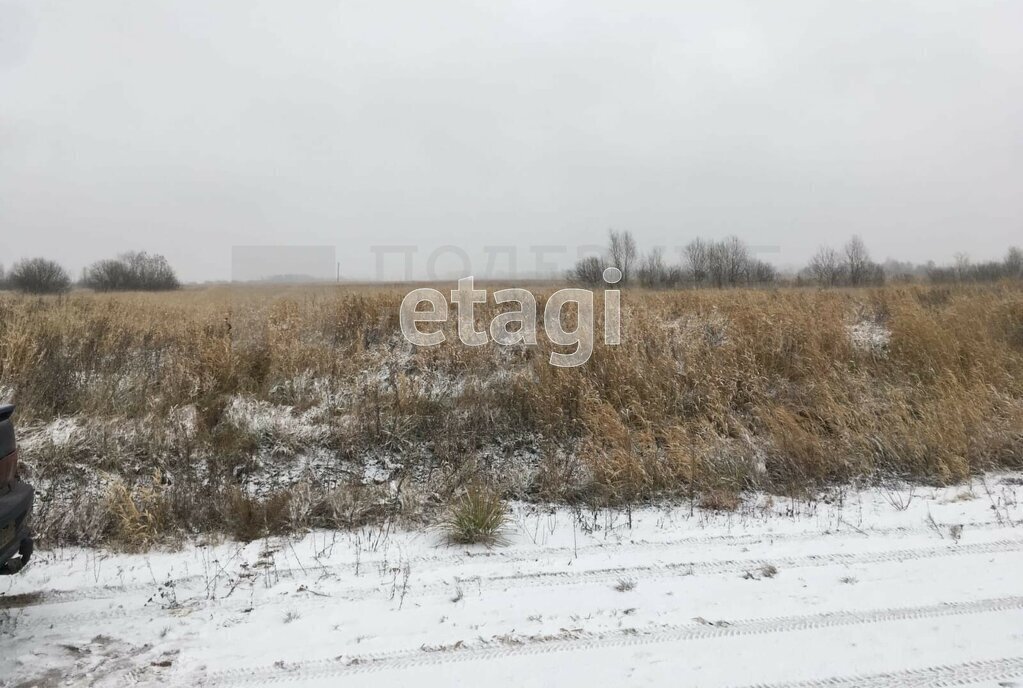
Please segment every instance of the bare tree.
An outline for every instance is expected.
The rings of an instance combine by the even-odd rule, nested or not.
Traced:
[[[1004,262],[1006,270],[1007,276],[1012,277],[1023,277],[1023,249],[1014,246],[1009,248]]]
[[[655,287],[668,285],[669,277],[669,271],[663,259],[663,250],[659,247],[655,247],[642,259],[637,271],[637,276],[640,283],[646,287]]]
[[[690,242],[684,249],[684,256],[688,269],[693,280],[696,284],[701,285],[705,283],[709,277],[709,254],[710,248],[705,240],[698,238]]]
[[[954,256],[954,265],[956,273],[956,279],[961,282],[966,281],[970,274],[970,260],[968,255],[964,252],[957,252]]]
[[[728,285],[733,286],[749,281],[749,269],[751,260],[748,249],[744,243],[736,236],[729,236],[721,242],[722,257],[724,262],[725,280]]]
[[[630,278],[633,264],[638,254],[636,243],[631,233],[627,230],[623,231],[609,230],[609,260],[611,265],[622,271],[622,282],[626,283]]]
[[[716,242],[711,242],[708,246],[707,260],[708,280],[709,284],[720,289],[726,285],[727,281],[727,261],[723,244]]]
[[[811,275],[816,282],[823,286],[835,286],[839,283],[842,271],[841,258],[836,250],[830,247],[822,246],[811,259],[808,268]]]
[[[733,235],[719,242],[710,242],[707,246],[707,270],[709,283],[718,288],[737,285],[750,282],[750,272],[751,260],[748,249],[742,241]]]
[[[43,258],[24,259],[12,267],[8,280],[11,288],[24,293],[39,294],[50,294],[67,292],[71,286],[71,280],[67,272],[56,262]]]
[[[848,281],[853,286],[859,286],[867,282],[871,262],[869,253],[863,241],[858,235],[854,235],[846,245],[844,249]]]

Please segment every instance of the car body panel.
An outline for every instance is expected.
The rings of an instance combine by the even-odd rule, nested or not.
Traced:
[[[34,498],[34,490],[29,484],[20,479],[18,472],[18,453],[14,430],[13,418],[15,407],[11,405],[2,405],[0,409],[0,573],[18,572],[29,559],[32,553],[33,545],[29,528]],[[21,558],[15,559],[18,554]]]

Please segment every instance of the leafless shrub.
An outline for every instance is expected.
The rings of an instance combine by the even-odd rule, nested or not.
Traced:
[[[912,502],[915,496],[916,488],[914,485],[904,485],[893,483],[890,479],[882,482],[881,486],[881,492],[887,502],[897,511],[904,511],[908,509]]]
[[[99,291],[162,291],[178,289],[180,284],[173,270],[163,255],[151,255],[144,252],[123,253],[119,258],[98,261],[86,269],[82,282],[83,286]]]
[[[58,294],[67,292],[71,287],[71,280],[65,269],[55,262],[44,258],[24,259],[14,264],[6,280],[7,285],[17,291],[32,294]]]
[[[594,256],[590,256],[579,260],[569,274],[569,280],[584,285],[597,285],[603,282],[603,272],[605,268],[604,262],[598,257]]]

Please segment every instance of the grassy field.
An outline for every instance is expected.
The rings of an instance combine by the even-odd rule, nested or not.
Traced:
[[[947,484],[995,466],[1023,466],[1023,287],[1009,283],[982,287],[895,286],[870,290],[758,290],[624,291],[621,347],[596,346],[592,360],[577,369],[549,366],[550,343],[533,347],[461,346],[450,321],[448,343],[417,351],[399,334],[398,307],[408,287],[217,287],[168,293],[30,298],[0,293],[0,400],[18,402],[22,461],[40,491],[35,524],[45,544],[101,542],[137,549],[187,534],[228,534],[245,538],[315,526],[348,527],[385,519],[433,522],[470,486],[510,498],[601,506],[673,498],[713,508],[735,508],[744,494],[755,491],[804,498],[832,484],[900,478]],[[499,310],[492,303],[477,309],[481,330]],[[556,287],[533,287],[540,303]]]

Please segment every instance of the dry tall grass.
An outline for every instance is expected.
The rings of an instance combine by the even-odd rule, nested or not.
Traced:
[[[870,290],[627,291],[623,298],[623,346],[597,346],[589,364],[565,370],[547,364],[551,344],[517,348],[460,346],[450,322],[448,344],[416,351],[399,335],[398,307],[406,289],[395,287],[214,288],[166,294],[96,295],[35,298],[0,294],[0,395],[17,401],[24,460],[42,491],[36,523],[49,542],[109,541],[137,547],[149,543],[157,526],[166,533],[229,532],[244,538],[314,525],[345,526],[397,515],[416,519],[481,479],[510,497],[611,504],[678,495],[720,506],[748,488],[801,494],[832,482],[894,475],[944,484],[985,468],[1023,465],[1023,291],[1016,283],[984,287],[892,287]],[[477,310],[481,330],[499,310],[493,304]]]

